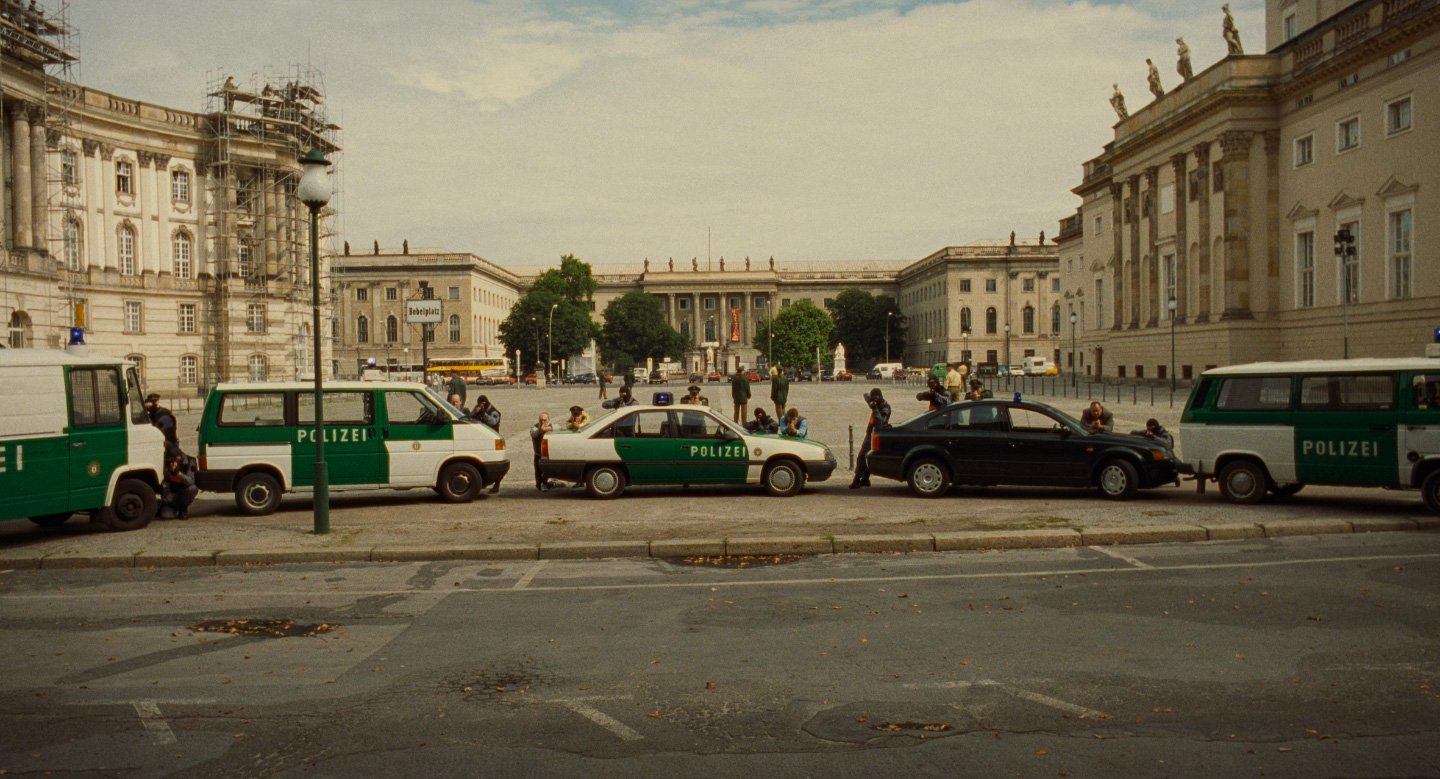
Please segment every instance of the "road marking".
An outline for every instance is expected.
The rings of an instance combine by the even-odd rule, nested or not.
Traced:
[[[1095,546],[1087,548],[1113,558],[1130,564],[1138,568],[1151,568],[1152,566],[1133,557],[1124,554],[1112,548],[1103,546]]]
[[[157,702],[152,700],[145,700],[141,701],[133,701],[132,704],[146,730],[155,744],[160,745],[173,744],[177,742],[176,737],[160,711]]]
[[[563,706],[607,729],[624,741],[631,742],[643,740],[643,736],[614,718],[576,699],[549,701]]]
[[[906,684],[902,686],[911,689],[965,689],[971,687],[997,687],[1015,696],[1069,713],[1086,716],[1105,716],[1098,710],[1084,707],[1049,696],[1023,689],[994,680],[984,679],[973,681],[945,681],[928,683]]]
[[[530,583],[539,571],[545,564],[547,560],[539,560],[513,585],[512,589],[519,590],[526,589]]]

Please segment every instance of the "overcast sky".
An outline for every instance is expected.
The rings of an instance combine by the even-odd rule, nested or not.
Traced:
[[[243,84],[267,70],[308,63],[322,70],[331,120],[343,126],[342,233],[358,249],[372,242],[471,252],[503,265],[549,263],[568,252],[595,263],[706,259],[708,227],[714,257],[795,260],[908,259],[976,240],[1056,233],[1058,220],[1074,212],[1081,168],[1112,136],[1111,84],[1118,81],[1132,112],[1149,103],[1144,58],[1155,59],[1167,89],[1178,83],[1174,38],[1185,36],[1199,73],[1223,56],[1220,3],[1156,0],[1122,2],[847,0],[600,0],[590,3],[451,0],[144,0],[71,0],[71,22],[79,31],[82,84],[135,99],[188,110],[203,110],[207,78],[226,72]],[[1237,0],[1231,4],[1248,53],[1263,51],[1263,1]]]

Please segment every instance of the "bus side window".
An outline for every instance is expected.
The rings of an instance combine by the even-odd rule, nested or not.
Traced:
[[[1414,407],[1418,410],[1430,410],[1440,408],[1440,375],[1415,375],[1412,379]]]

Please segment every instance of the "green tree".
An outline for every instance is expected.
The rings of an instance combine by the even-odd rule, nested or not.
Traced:
[[[757,348],[768,354],[773,350],[774,364],[790,368],[815,366],[817,349],[819,349],[822,364],[831,364],[833,353],[829,348],[831,334],[834,324],[830,315],[807,300],[801,300],[783,309],[774,319],[762,320],[757,327],[754,343]],[[773,329],[773,342],[770,336]]]
[[[538,277],[530,290],[552,293],[571,303],[578,304],[587,303],[592,297],[599,285],[593,278],[591,266],[572,255],[568,254],[561,257],[560,268],[547,270]]]
[[[593,278],[590,265],[568,254],[562,257],[560,267],[545,271],[515,304],[507,317],[499,326],[499,336],[509,358],[520,352],[518,371],[522,375],[551,359],[558,361],[583,352],[598,335],[599,330],[590,315],[590,299],[598,285]]]
[[[599,341],[601,361],[620,371],[645,363],[646,357],[658,360],[668,357],[675,359],[682,357],[688,346],[688,340],[666,322],[663,305],[658,297],[644,292],[630,292],[610,302],[603,312]]]
[[[873,363],[886,357],[886,339],[888,318],[889,354],[892,360],[898,360],[905,350],[907,321],[894,299],[884,295],[876,296],[862,289],[852,288],[845,290],[836,297],[830,307],[835,323],[830,342],[832,346],[841,342],[845,345],[848,358],[858,363]]]

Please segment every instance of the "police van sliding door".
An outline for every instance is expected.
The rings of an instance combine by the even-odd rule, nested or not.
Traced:
[[[1333,375],[1305,376],[1300,379],[1299,403],[1293,415],[1298,480],[1302,483],[1379,486],[1397,485],[1397,430],[1399,418],[1396,383],[1394,374],[1375,375]]]
[[[116,468],[128,462],[128,437],[120,371],[114,367],[69,368],[67,380],[71,414],[69,473],[70,488],[68,508],[75,511],[99,508],[105,505],[110,476]]]
[[[328,468],[329,483],[336,485],[383,485],[387,481],[382,440],[375,427],[375,414],[372,391],[326,391],[324,397],[325,458]],[[315,453],[314,428],[314,393],[309,391],[296,393],[297,416],[296,442],[293,447],[292,477],[296,486],[314,486],[313,469]]]
[[[1408,376],[1411,403],[1405,412],[1402,454],[1398,463],[1401,473],[1401,484],[1410,484],[1410,476],[1414,463],[1422,459],[1440,456],[1440,369],[1433,372]]]

